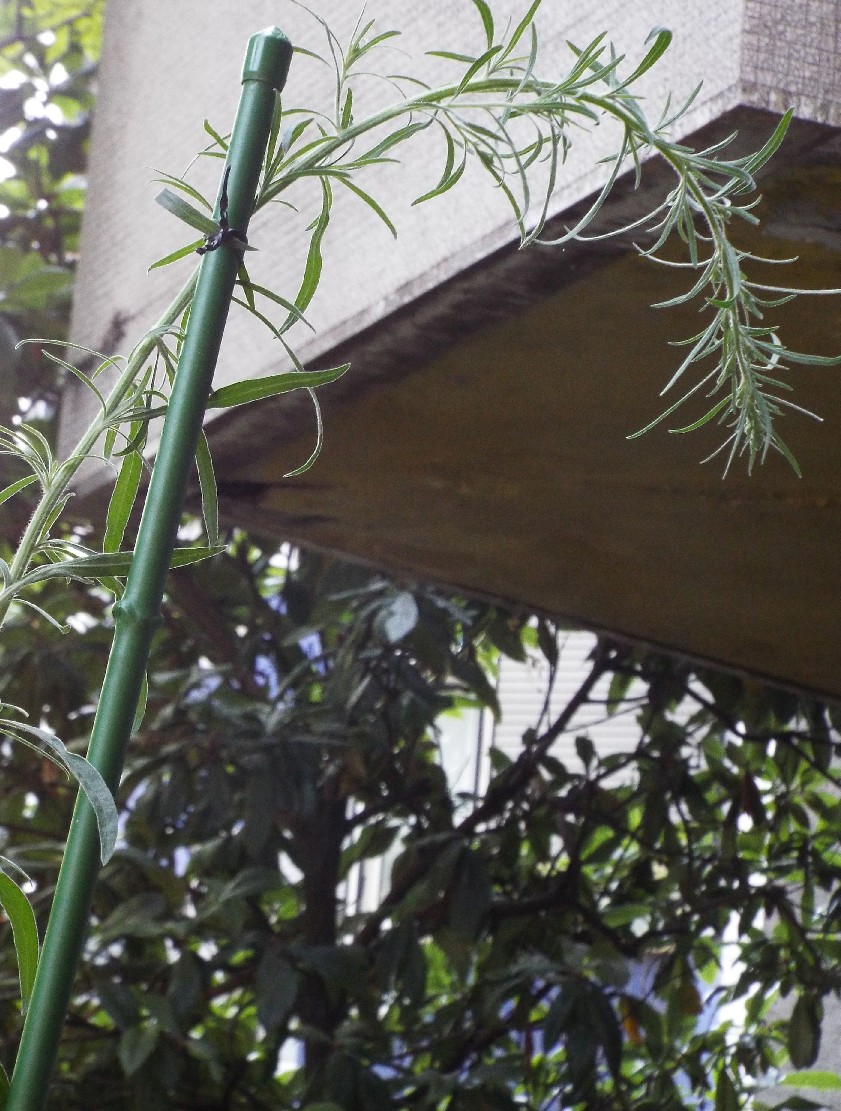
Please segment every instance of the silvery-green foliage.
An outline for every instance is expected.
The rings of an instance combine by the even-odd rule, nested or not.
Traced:
[[[472,0],[481,20],[485,40],[473,55],[441,50],[429,52],[450,61],[459,71],[449,84],[432,89],[414,75],[388,73],[387,79],[399,95],[391,106],[365,116],[355,78],[370,76],[377,47],[393,43],[399,32],[379,29],[373,20],[360,19],[345,47],[317,14],[327,40],[326,62],[335,72],[335,88],[329,112],[288,106],[278,112],[256,208],[281,200],[295,182],[315,177],[321,190],[320,212],[313,222],[305,269],[297,295],[280,326],[268,325],[282,336],[308,307],[318,287],[323,264],[322,249],[336,191],[349,188],[396,235],[395,220],[359,182],[365,170],[401,157],[403,145],[424,129],[441,133],[445,155],[439,181],[414,201],[421,204],[445,194],[459,183],[470,160],[479,164],[509,201],[523,244],[557,245],[586,236],[623,170],[633,168],[639,185],[647,157],[658,154],[675,173],[675,185],[647,216],[593,238],[635,233],[641,253],[656,263],[687,270],[689,288],[660,307],[697,303],[705,326],[684,342],[689,349],[663,393],[695,369],[694,382],[637,436],[665,420],[697,393],[711,399],[704,416],[673,432],[689,432],[715,419],[725,427],[726,469],[743,453],[749,469],[773,447],[799,470],[777,427],[785,410],[810,414],[785,396],[792,388],[782,377],[791,364],[829,365],[839,360],[789,350],[765,314],[800,293],[835,293],[767,285],[750,277],[750,264],[772,262],[735,247],[731,230],[741,221],[756,224],[757,174],[781,145],[792,117],[788,111],[760,150],[742,157],[726,156],[735,135],[698,152],[671,137],[676,122],[685,114],[699,90],[675,110],[668,101],[656,122],[649,120],[635,86],[669,48],[672,33],[663,27],[652,30],[643,60],[631,67],[601,34],[582,49],[570,43],[569,61],[560,74],[546,75],[542,68],[556,62],[541,55],[535,21],[542,0],[533,2],[519,24],[500,33],[486,0]],[[608,118],[618,123],[622,135],[603,188],[584,216],[556,240],[544,238],[545,226],[560,169],[573,148],[576,134]],[[222,158],[227,140],[206,124],[213,143],[205,153]],[[208,218],[194,209],[175,213],[198,228]],[[165,181],[202,201],[191,185],[171,176]],[[173,211],[175,195],[167,188],[158,200]],[[682,262],[664,252],[677,241],[682,248]],[[244,273],[247,304],[254,311],[254,299]]]

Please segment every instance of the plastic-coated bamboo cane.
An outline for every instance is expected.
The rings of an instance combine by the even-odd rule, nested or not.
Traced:
[[[203,256],[184,342],[123,598],[115,608],[115,633],[87,755],[113,791],[118,785],[154,632],[160,620],[160,606],[190,473],[241,256],[234,237],[224,237]],[[13,1074],[5,1111],[41,1111],[45,1104],[70,996],[87,929],[92,895],[99,869],[99,844],[95,815],[81,792],[77,799],[29,1009]],[[291,59],[292,47],[278,29],[272,27],[250,38],[243,70],[243,86],[223,178],[228,194],[228,225],[244,234],[251,214],[273,115],[276,92],[283,88]]]

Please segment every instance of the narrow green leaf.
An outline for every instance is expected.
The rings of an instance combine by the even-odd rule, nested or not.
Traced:
[[[670,46],[673,36],[671,30],[663,27],[655,27],[647,37],[646,43],[654,41],[648,52],[631,75],[622,82],[622,88],[630,85],[646,72],[651,69]]]
[[[205,239],[199,239],[158,260],[149,266],[148,273],[157,268],[161,268],[196,252],[197,248],[203,245]]]
[[[124,447],[113,454],[115,458],[123,458],[132,453],[141,454],[145,446],[148,435],[148,423],[153,418],[165,415],[167,404],[156,407],[132,410],[130,415],[133,419],[130,438]]]
[[[374,198],[349,178],[341,177],[339,180],[370,207],[383,222],[389,230],[394,238],[397,239],[397,230],[393,223],[386,213]]]
[[[201,432],[197,445],[196,461],[199,478],[203,516],[208,542],[211,546],[217,545],[219,540],[219,516],[217,486],[212,458],[205,433]]]
[[[106,407],[104,398],[93,382],[92,378],[68,361],[60,358],[45,350],[43,354],[45,358],[64,369],[79,380],[82,384],[96,396],[100,408],[104,411]]]
[[[9,1079],[4,1067],[0,1063],[0,1111],[5,1111],[10,1091],[10,1084]]]
[[[493,46],[494,32],[494,19],[490,8],[485,0],[471,0],[477,9],[482,20],[484,27],[488,49]]]
[[[587,71],[594,68],[598,69],[598,60],[605,48],[603,44],[607,34],[603,32],[598,35],[583,49],[566,39],[567,46],[575,54],[577,59],[576,63],[565,79],[563,86],[567,87],[572,83],[577,83],[579,78]]]
[[[371,148],[357,160],[364,163],[380,161],[382,155],[394,147],[407,141],[419,132],[427,129],[434,121],[430,118],[420,122],[415,122],[390,134]]]
[[[429,199],[439,196],[448,191],[455,186],[463,175],[465,171],[467,163],[467,149],[465,146],[462,159],[460,163],[454,170],[446,180],[441,182],[436,188],[429,193],[417,199],[414,204],[421,203]]]
[[[500,52],[501,47],[495,46],[485,51],[471,63],[461,80],[456,91],[456,95],[460,94],[469,84],[472,79],[478,73],[489,63],[492,58]]]
[[[105,534],[103,541],[103,551],[107,553],[118,551],[122,542],[126,527],[134,506],[142,475],[143,461],[139,452],[132,451],[124,457],[110,501],[107,513]]]
[[[751,174],[767,162],[769,158],[773,155],[781,144],[787,132],[793,116],[793,109],[788,109],[782,117],[772,135],[759,151],[745,159],[743,163],[746,170]]]
[[[36,475],[28,475],[7,486],[0,494],[0,504],[2,504],[19,492],[36,481]]]
[[[148,699],[148,675],[144,673],[140,694],[131,729],[130,736],[134,737],[141,725],[144,717]]]
[[[170,185],[190,196],[210,212],[214,210],[212,205],[202,193],[187,182],[182,179],[161,171],[156,171],[160,176],[154,180],[166,185]]]
[[[253,312],[256,310],[253,285],[244,263],[240,263],[237,274],[238,282],[243,290],[248,308]]]
[[[103,865],[109,860],[114,850],[118,829],[118,813],[112,794],[98,770],[85,758],[69,751],[59,739],[42,730],[38,732],[42,743],[47,746],[74,777],[85,794],[94,811],[96,817],[100,843],[100,855]]]
[[[400,37],[401,31],[392,30],[380,33],[364,43],[358,51],[357,58],[362,56],[369,51],[383,42],[396,37]],[[372,20],[369,27],[375,22]]]
[[[467,147],[463,147],[463,155],[460,165],[454,169],[455,159],[455,143],[449,131],[445,130],[445,134],[447,146],[447,151],[443,173],[437,185],[431,190],[413,200],[412,205],[417,205],[440,195],[452,188],[458,181],[464,172],[467,159]]]
[[[500,59],[500,63],[506,60],[511,54],[514,48],[533,21],[542,0],[534,0],[534,1],[517,27],[511,36]]]
[[[80,580],[97,579],[108,576],[125,577],[128,573],[133,555],[129,550],[120,552],[96,554],[39,566],[18,580],[17,588],[51,578],[64,578]],[[175,548],[170,564],[172,568],[184,566],[212,557],[224,549],[220,547],[194,546]],[[335,372],[321,372],[327,374]]]
[[[350,363],[331,369],[322,371],[308,371],[303,374],[296,371],[237,383],[222,387],[211,394],[208,403],[208,408],[226,408],[249,403],[302,388],[312,388],[335,381],[349,369]]]
[[[232,303],[239,305],[252,313],[256,319],[257,319],[267,327],[274,337],[283,342],[282,333],[267,316],[239,297],[233,296]]]
[[[203,126],[206,132],[223,151],[227,151],[229,146],[228,142],[214,129],[207,119],[205,119]]]
[[[208,546],[196,546],[175,548],[170,561],[170,569],[176,569],[193,564],[218,555],[225,550],[224,545],[216,545]]]
[[[723,398],[699,419],[683,427],[668,430],[675,434],[684,434],[696,430],[713,419],[719,413],[731,405],[732,400],[729,395]]]
[[[5,872],[0,871],[0,902],[10,922],[17,957],[23,1014],[27,1010],[31,996],[39,957],[39,943],[36,919],[30,903],[23,891]],[[2,1078],[0,1078],[0,1095],[3,1094]],[[8,1091],[8,1082],[6,1078],[6,1091]]]
[[[200,231],[206,236],[213,236],[219,229],[218,223],[200,211],[187,201],[166,187],[156,196],[155,201],[162,207],[190,226]]]
[[[289,327],[295,320],[299,320],[313,331],[315,330],[295,304],[273,291],[265,287],[250,282],[250,287],[251,291],[267,298],[282,306],[293,320],[288,325]],[[288,329],[284,328],[279,329],[281,332]]]
[[[264,158],[263,179],[268,180],[271,175],[273,163],[275,158],[283,115],[282,98],[278,95],[275,99],[268,141]]]
[[[445,50],[426,51],[427,56],[438,57],[448,60],[456,61],[466,63],[473,63],[475,60],[474,56]]]
[[[311,468],[321,453],[323,442],[323,421],[320,406],[316,392],[312,389],[306,389],[313,404],[317,425],[317,435],[315,447],[306,461],[296,468],[284,473],[283,478],[297,477]]]
[[[41,607],[27,599],[18,597],[14,599],[18,605],[22,605],[30,609],[36,613],[38,617],[54,627],[60,634],[66,634],[69,630],[69,626],[58,621],[54,617]]]
[[[346,94],[344,103],[341,114],[340,125],[340,131],[346,128],[352,123],[352,114],[353,98],[352,89],[348,88]]]
[[[311,302],[319,283],[323,264],[321,249],[323,239],[329,224],[332,201],[332,190],[329,182],[323,176],[320,180],[322,189],[322,207],[313,227],[313,231],[308,250],[302,282],[295,300],[299,312],[303,313]],[[286,324],[280,330],[285,330]]]

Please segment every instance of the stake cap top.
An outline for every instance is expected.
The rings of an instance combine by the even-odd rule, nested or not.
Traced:
[[[249,38],[243,69],[242,81],[263,81],[273,86],[277,91],[281,91],[286,81],[293,50],[289,40],[277,27],[271,26]]]

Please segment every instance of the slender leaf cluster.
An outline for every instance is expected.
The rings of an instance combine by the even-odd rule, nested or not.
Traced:
[[[717,418],[726,428],[727,467],[745,452],[749,469],[773,447],[798,469],[776,426],[785,410],[805,411],[782,395],[792,388],[781,377],[790,364],[828,365],[839,360],[790,351],[763,315],[798,293],[819,292],[764,285],[748,277],[745,264],[771,262],[735,247],[731,230],[740,219],[755,224],[756,175],[783,142],[792,114],[787,113],[759,152],[735,159],[723,155],[734,137],[697,152],[669,137],[673,128],[691,105],[699,89],[676,111],[668,103],[656,124],[648,120],[635,86],[668,49],[672,33],[660,27],[652,32],[645,57],[631,69],[600,34],[582,50],[569,43],[573,62],[560,78],[545,79],[537,72],[542,61],[535,22],[541,0],[534,1],[520,22],[499,35],[489,3],[471,0],[481,18],[486,43],[476,55],[443,50],[430,52],[463,69],[452,83],[433,89],[410,73],[382,75],[402,94],[396,103],[369,116],[361,115],[355,79],[369,76],[370,54],[393,41],[398,32],[378,30],[373,20],[359,20],[346,47],[319,16],[328,44],[328,57],[320,60],[334,69],[335,88],[331,115],[287,106],[274,134],[256,207],[280,200],[295,182],[315,176],[321,185],[321,208],[313,223],[305,271],[294,305],[301,314],[313,298],[321,276],[322,246],[337,189],[350,189],[396,235],[393,219],[357,179],[362,171],[397,160],[399,148],[423,130],[438,131],[444,143],[444,162],[439,180],[415,200],[416,204],[441,196],[459,183],[471,158],[486,171],[511,205],[522,243],[560,244],[585,237],[623,170],[632,166],[639,184],[645,158],[658,154],[675,172],[677,184],[654,210],[629,226],[594,235],[637,234],[645,257],[690,271],[690,288],[664,305],[697,303],[709,320],[699,334],[686,341],[690,351],[665,389],[673,387],[686,371],[697,366],[699,379],[642,432],[648,431],[698,394],[712,399],[703,417],[672,431],[687,432]],[[544,238],[559,175],[580,129],[594,126],[607,116],[618,124],[622,134],[602,189],[583,217],[557,239]],[[159,199],[167,208],[207,234],[217,226],[188,204],[177,207],[169,190]],[[687,258],[677,263],[662,252],[677,240]],[[216,148],[206,152],[219,155],[226,141],[207,124]],[[195,197],[193,187],[171,176],[167,183]],[[170,261],[195,248],[191,244],[163,261]]]

